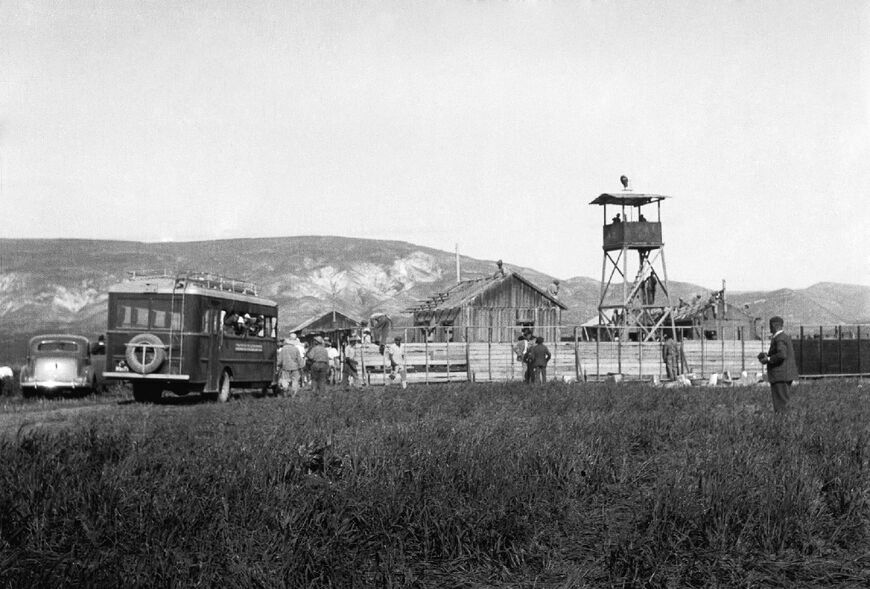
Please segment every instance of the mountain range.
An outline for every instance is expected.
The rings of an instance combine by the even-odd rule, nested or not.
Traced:
[[[259,285],[259,294],[278,302],[282,332],[313,316],[334,309],[362,319],[376,312],[385,312],[401,320],[403,310],[456,282],[456,254],[405,242],[326,236],[300,236],[296,237],[148,243],[123,241],[52,239],[0,239],[0,362],[12,362],[24,356],[23,344],[30,335],[55,331],[80,333],[93,337],[105,329],[108,287],[125,279],[130,271],[174,272],[181,270],[207,271],[251,281]],[[845,284],[819,283],[805,289],[726,293],[728,302],[755,317],[783,316],[788,325],[823,325],[870,322],[870,287]],[[601,284],[594,278],[575,277],[561,280],[559,297],[569,308],[563,315],[563,325],[579,324],[595,316]],[[460,257],[462,279],[492,275],[496,268],[494,261]],[[669,281],[673,300],[709,293],[713,288],[683,282]],[[518,272],[543,289],[555,278],[505,260],[505,270]]]

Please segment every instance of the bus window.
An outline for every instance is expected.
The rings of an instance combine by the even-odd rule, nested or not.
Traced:
[[[201,333],[213,333],[213,325],[214,317],[216,310],[214,309],[207,309],[203,312],[202,316]]]
[[[167,329],[178,330],[181,326],[181,316],[180,309],[172,310],[172,302],[169,300],[153,300],[152,304],[150,322],[150,327],[156,329]]]
[[[147,328],[148,326],[149,313],[147,307],[132,307],[132,319],[131,326],[139,328]]]
[[[247,329],[245,319],[243,315],[233,310],[224,311],[225,315],[223,320],[224,334],[227,335],[243,336],[247,334]]]
[[[115,327],[123,327],[132,325],[132,307],[129,305],[125,305],[119,304],[116,310]]]
[[[266,333],[266,320],[265,316],[261,314],[250,318],[246,315],[247,332],[249,336],[263,338]]]
[[[166,329],[179,330],[181,321],[180,312],[170,312],[163,310],[156,310],[152,310],[151,327],[158,329]]]

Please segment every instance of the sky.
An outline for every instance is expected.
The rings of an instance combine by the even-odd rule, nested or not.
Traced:
[[[5,218],[0,236],[22,238],[76,238],[156,241],[321,235],[392,239],[531,268],[562,278],[583,276],[601,279],[603,211],[589,203],[601,193],[621,190],[620,175],[629,176],[634,192],[668,195],[661,212],[669,278],[716,288],[724,278],[730,290],[801,288],[823,281],[870,285],[870,1],[458,2],[130,1],[0,2],[0,200]]]

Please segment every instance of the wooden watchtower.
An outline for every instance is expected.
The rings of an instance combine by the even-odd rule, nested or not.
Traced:
[[[661,218],[661,204],[668,196],[635,193],[627,188],[628,179],[623,177],[624,192],[603,193],[589,204],[603,207],[603,255],[601,289],[598,308],[599,326],[614,329],[599,329],[599,333],[623,333],[623,337],[639,341],[651,341],[661,336],[666,328],[674,335],[673,315],[667,276]]]

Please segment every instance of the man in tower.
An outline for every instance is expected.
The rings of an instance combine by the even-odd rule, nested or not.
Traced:
[[[788,407],[791,383],[798,378],[798,373],[793,346],[791,339],[783,330],[784,322],[780,316],[775,316],[770,319],[769,324],[771,334],[771,343],[767,353],[759,353],[758,358],[762,365],[767,365],[768,380],[770,384],[774,411],[778,413],[786,411]]]

